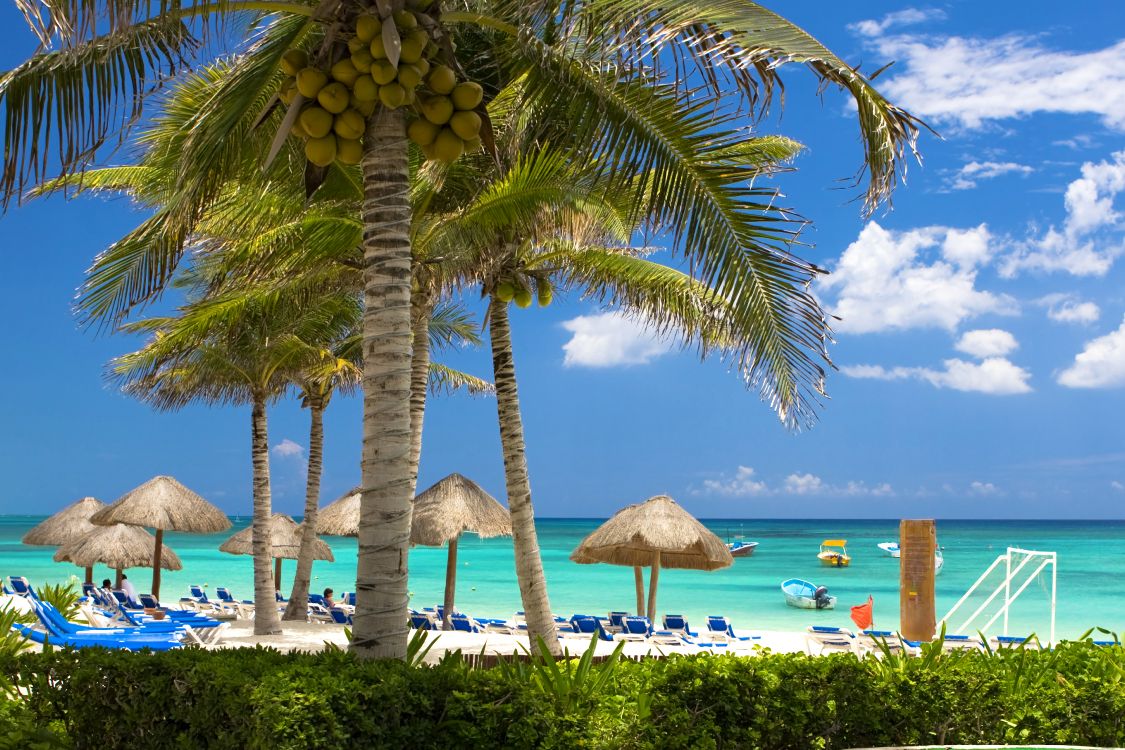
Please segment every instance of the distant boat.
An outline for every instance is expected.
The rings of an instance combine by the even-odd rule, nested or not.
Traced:
[[[846,540],[840,539],[826,539],[821,543],[819,552],[817,556],[824,565],[836,567],[846,567],[850,565],[851,558],[846,549]]]
[[[877,544],[878,548],[887,553],[890,557],[900,559],[901,552],[898,542],[884,542]],[[935,551],[935,575],[940,574],[944,563],[944,558],[941,547],[937,547]]]
[[[834,609],[837,597],[829,595],[826,587],[816,585],[805,580],[795,578],[784,581],[780,586],[788,606],[805,609]]]
[[[883,542],[878,544],[877,547],[888,555],[893,558],[900,558],[900,550],[898,542]]]
[[[755,541],[748,542],[740,540],[726,543],[732,557],[748,557],[752,555],[759,543]]]

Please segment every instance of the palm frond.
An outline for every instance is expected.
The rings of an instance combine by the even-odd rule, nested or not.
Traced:
[[[436,306],[430,316],[428,328],[431,348],[437,352],[453,348],[471,346],[480,346],[482,342],[479,332],[479,327],[468,312],[462,305],[443,302]]]
[[[488,381],[439,363],[430,362],[428,384],[431,395],[448,395],[460,390],[465,390],[471,396],[493,395],[495,391],[494,385]]]

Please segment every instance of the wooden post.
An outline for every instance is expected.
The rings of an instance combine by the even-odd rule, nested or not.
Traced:
[[[160,593],[161,573],[163,530],[159,528],[155,530],[155,543],[153,559],[152,596],[159,601]]]
[[[281,590],[282,559],[278,556],[275,560],[274,578],[275,582],[275,590],[281,592]]]
[[[454,608],[454,598],[456,582],[457,564],[458,537],[451,540],[448,544],[448,551],[445,590],[443,605],[443,613],[442,630],[452,630],[451,618]]]
[[[85,578],[85,583],[93,584],[93,567],[91,566],[86,567],[84,572]]]
[[[931,641],[936,633],[935,577],[936,530],[934,520],[901,520],[900,525],[900,608],[901,635],[904,639],[916,641]]]
[[[115,580],[115,590],[120,590],[122,581],[123,573],[122,569],[119,568],[115,570],[116,575]]]
[[[636,612],[637,616],[643,616],[645,609],[645,596],[643,572],[641,567],[635,565],[634,569],[637,605]]]
[[[661,552],[655,552],[649,583],[647,616],[651,623],[655,620],[657,587],[661,563]]]

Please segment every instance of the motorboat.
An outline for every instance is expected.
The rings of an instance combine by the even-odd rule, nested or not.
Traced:
[[[760,542],[752,541],[735,540],[737,541],[728,542],[727,546],[730,552],[733,557],[748,557],[752,555]]]
[[[838,597],[829,595],[826,587],[817,585],[805,580],[795,578],[784,581],[780,586],[788,606],[804,609],[833,609]]]
[[[883,542],[877,544],[877,547],[889,556],[893,558],[900,558],[900,550],[898,542]]]
[[[826,539],[821,543],[819,552],[817,556],[824,565],[835,567],[846,567],[850,565],[851,558],[846,549],[846,540],[840,539]]]

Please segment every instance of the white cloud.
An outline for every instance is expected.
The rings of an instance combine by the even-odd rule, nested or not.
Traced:
[[[787,477],[784,482],[784,491],[789,494],[821,494],[825,488],[823,481],[818,477],[809,473],[804,474],[792,474]]]
[[[1072,388],[1109,388],[1125,386],[1125,320],[1116,331],[1087,342],[1083,351],[1076,355],[1074,363],[1058,375],[1057,382],[1061,385]]]
[[[972,161],[962,167],[954,174],[951,189],[958,190],[975,188],[980,180],[992,179],[1006,174],[1015,173],[1026,176],[1034,171],[1033,167],[1013,162],[1000,162],[988,161],[982,162]]]
[[[281,458],[302,458],[304,454],[304,448],[299,444],[287,438],[277,444],[271,449],[273,454]]]
[[[1019,345],[1016,339],[1010,332],[999,329],[979,329],[964,333],[955,345],[957,350],[979,358],[1002,357],[1016,350]]]
[[[769,489],[765,482],[759,481],[754,478],[755,473],[753,467],[739,466],[733,478],[713,479],[704,480],[701,494],[711,494],[732,497],[742,497],[769,494]]]
[[[973,495],[984,496],[993,496],[1002,494],[1001,490],[995,485],[991,483],[976,481],[972,481],[969,487],[969,493]]]
[[[574,335],[563,345],[565,366],[608,367],[645,364],[671,350],[671,343],[657,335],[652,329],[643,323],[616,312],[609,312],[579,317],[563,322],[562,327]]]
[[[1109,231],[1119,229],[1122,215],[1113,207],[1117,196],[1125,190],[1125,150],[1112,153],[1109,160],[1083,163],[1080,177],[1068,184],[1064,200],[1066,215],[1062,228],[1050,227],[1040,236],[1032,236],[1016,245],[1014,250],[999,266],[1000,275],[1011,278],[1022,271],[1063,272],[1081,276],[1104,276],[1115,260],[1125,249],[1120,233]]]
[[[871,221],[845,250],[832,273],[819,282],[820,289],[837,292],[836,301],[828,306],[843,319],[835,325],[840,332],[861,333],[931,327],[953,330],[964,320],[986,313],[1013,314],[1017,306],[1010,296],[975,289],[977,267],[990,256],[990,234],[985,224],[965,231],[935,226],[900,232],[885,229]]]
[[[1057,293],[1048,295],[1038,300],[1039,304],[1046,306],[1048,318],[1056,322],[1086,324],[1095,323],[1100,317],[1100,308],[1096,303],[1079,299],[1073,295]]]
[[[889,13],[879,20],[863,20],[848,26],[849,29],[864,36],[874,37],[880,35],[888,29],[897,26],[913,25],[930,20],[937,20],[945,17],[944,12],[938,9],[924,9],[909,8]]]
[[[1125,484],[1119,481],[1115,480],[1110,482],[1110,487],[1114,490],[1120,492],[1125,492]]]
[[[1029,384],[1030,372],[1001,357],[989,357],[978,363],[957,359],[944,360],[944,371],[921,367],[902,367],[886,368],[876,365],[845,366],[840,369],[848,377],[887,380],[916,379],[928,382],[936,387],[994,395],[1010,395],[1026,393],[1032,390]]]
[[[1119,63],[1125,56],[1125,40],[1104,49],[1083,52],[1049,49],[1032,37],[1015,35],[992,38],[976,38],[956,36],[933,37],[905,34],[881,36],[891,24],[865,22],[853,26],[883,58],[897,62],[880,80],[880,91],[898,105],[932,123],[974,129],[999,120],[1024,117],[1038,113],[1094,114],[1113,129],[1125,129],[1125,67]]]

